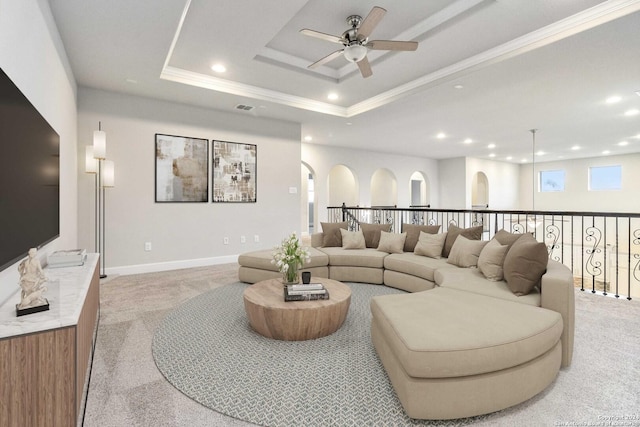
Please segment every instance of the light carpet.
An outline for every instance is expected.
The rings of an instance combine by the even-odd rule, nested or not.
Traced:
[[[404,292],[389,287],[367,284],[349,283],[352,294],[348,315],[342,327],[335,333],[319,339],[297,342],[283,341],[266,338],[253,331],[248,323],[243,304],[243,292],[248,285],[237,283],[208,292],[189,301],[167,316],[155,333],[152,349],[156,364],[169,382],[188,396],[210,408],[230,416],[261,425],[278,427],[305,426],[427,425],[431,423],[415,421],[407,417],[400,404],[372,345],[370,333],[371,316],[369,306],[370,297]],[[437,423],[443,425],[470,424],[474,419]]]
[[[153,335],[167,315],[190,299],[214,289],[237,282],[237,264],[117,277],[101,285],[101,315],[84,425],[89,427],[144,426],[255,426],[212,410],[187,397],[166,381],[155,365],[151,350]],[[486,426],[528,426],[603,425],[607,420],[625,422],[617,425],[640,426],[640,410],[636,399],[640,392],[640,367],[637,362],[640,351],[640,303],[596,295],[576,290],[576,336],[573,366],[562,370],[554,383],[544,392],[524,403],[487,416],[473,425]]]

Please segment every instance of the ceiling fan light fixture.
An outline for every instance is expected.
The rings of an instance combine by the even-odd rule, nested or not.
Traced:
[[[349,62],[356,63],[362,60],[366,56],[367,52],[367,48],[359,44],[355,43],[345,47],[343,52],[344,56]]]

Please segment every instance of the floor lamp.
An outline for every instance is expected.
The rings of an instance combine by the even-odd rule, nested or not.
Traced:
[[[114,182],[114,172],[113,161],[106,161],[106,133],[101,130],[101,122],[99,122],[99,129],[93,133],[93,155],[96,162],[97,169],[96,186],[96,219],[95,230],[97,251],[100,255],[100,263],[101,265],[100,278],[106,278],[105,265],[105,188],[113,186]]]

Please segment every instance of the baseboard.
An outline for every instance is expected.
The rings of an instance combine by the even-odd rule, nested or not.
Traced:
[[[127,275],[148,273],[175,270],[188,268],[199,267],[232,263],[237,263],[238,255],[231,255],[227,256],[205,258],[154,263],[114,267],[106,268],[106,272],[107,276],[112,275]]]

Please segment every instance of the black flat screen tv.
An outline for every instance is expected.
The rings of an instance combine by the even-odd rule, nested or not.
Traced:
[[[0,70],[0,271],[4,270],[27,255],[29,248],[35,247],[39,248],[58,237],[60,231],[59,168],[59,136],[1,68]]]

